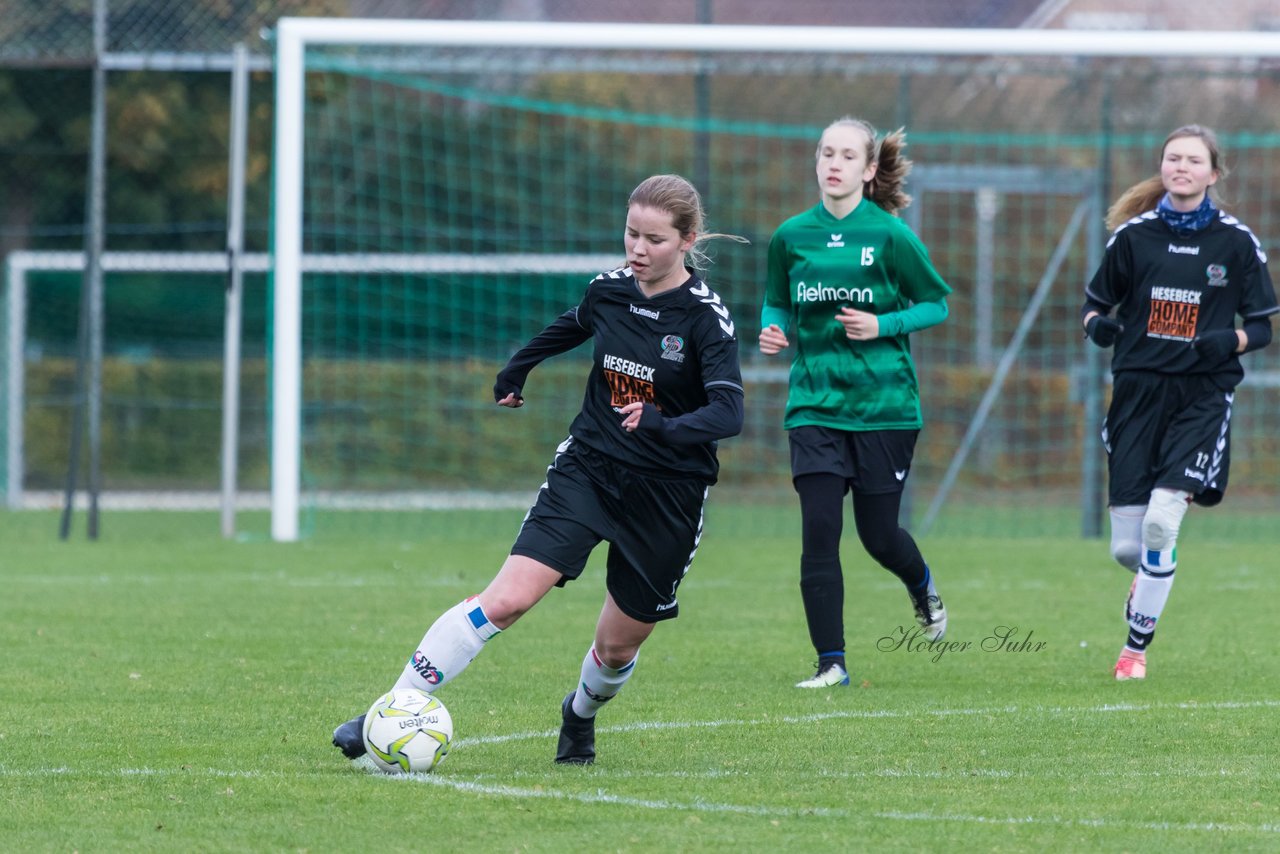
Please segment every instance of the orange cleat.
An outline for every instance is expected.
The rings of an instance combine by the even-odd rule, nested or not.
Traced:
[[[1126,649],[1121,654],[1114,668],[1114,676],[1116,680],[1143,679],[1146,674],[1146,660],[1144,652],[1136,652]]]

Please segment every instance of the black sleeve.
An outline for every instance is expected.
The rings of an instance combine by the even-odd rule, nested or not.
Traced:
[[[1122,227],[1114,233],[1107,246],[1102,262],[1086,289],[1086,299],[1081,314],[1082,319],[1090,311],[1095,311],[1105,316],[1109,315],[1112,309],[1124,300],[1128,293],[1131,266],[1129,240]]]
[[[502,400],[509,392],[519,396],[530,371],[545,359],[573,349],[590,338],[590,333],[579,324],[578,317],[578,307],[567,311],[546,327],[515,354],[499,372],[494,387],[495,400]]]
[[[1272,330],[1269,316],[1265,316],[1247,319],[1242,325],[1247,337],[1247,344],[1242,352],[1246,353],[1266,347],[1272,339]]]
[[[1080,313],[1081,321],[1091,312],[1095,312],[1103,316],[1109,316],[1112,306],[1108,306],[1096,301],[1087,295],[1085,301]]]
[[[665,444],[676,445],[703,444],[736,435],[741,431],[744,419],[743,390],[727,384],[708,389],[708,404],[691,412],[672,418],[665,418],[653,404],[645,404],[641,416],[638,429],[659,437]]]

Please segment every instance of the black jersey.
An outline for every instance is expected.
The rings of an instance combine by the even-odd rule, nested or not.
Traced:
[[[1123,328],[1115,344],[1112,371],[1143,370],[1174,374],[1211,374],[1222,386],[1233,387],[1244,375],[1237,356],[1210,365],[1190,346],[1193,339],[1210,331],[1234,329],[1236,314],[1247,320],[1261,318],[1280,311],[1267,266],[1267,257],[1253,233],[1236,218],[1222,211],[1208,226],[1188,237],[1179,236],[1152,210],[1121,224],[1108,243],[1103,263],[1086,289],[1087,300],[1109,312],[1113,307]]]
[[[691,477],[713,484],[719,475],[715,439],[735,434],[740,428],[742,383],[735,326],[728,307],[695,273],[682,285],[651,298],[643,294],[628,267],[601,274],[591,282],[580,304],[551,325],[514,356],[500,375],[494,396],[500,396],[499,387],[519,389],[532,366],[548,356],[593,339],[594,353],[581,410],[569,429],[575,440],[639,472],[656,477]],[[709,406],[712,396],[727,394],[734,396],[738,422],[721,431],[713,425],[694,423],[678,433],[676,442],[661,430],[639,429],[628,434],[621,426],[620,408],[635,401],[654,405],[666,423]]]

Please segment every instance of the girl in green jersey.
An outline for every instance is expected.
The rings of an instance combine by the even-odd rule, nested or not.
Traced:
[[[926,247],[895,214],[911,201],[901,188],[911,164],[903,154],[905,136],[901,129],[880,139],[869,123],[846,116],[826,128],[816,150],[816,170],[822,202],[782,223],[771,240],[759,346],[764,355],[774,355],[794,344],[784,425],[789,435],[793,482],[800,499],[802,519],[801,590],[810,636],[819,660],[816,673],[796,687],[817,688],[849,684],[843,627],[844,584],[839,555],[844,496],[852,491],[854,518],[859,537],[870,556],[902,580],[910,595],[919,627],[902,633],[927,643],[944,637],[947,614],[916,542],[899,523],[901,496],[922,422],[916,374],[907,335],[945,320],[950,289],[930,263]]]

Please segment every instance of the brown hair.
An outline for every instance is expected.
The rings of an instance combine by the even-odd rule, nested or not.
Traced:
[[[912,168],[912,161],[905,157],[905,129],[901,128],[887,134],[877,142],[877,133],[873,125],[865,120],[846,115],[828,125],[828,129],[837,126],[851,126],[863,131],[867,139],[866,158],[868,164],[877,164],[877,169],[871,180],[864,185],[863,195],[891,214],[896,214],[910,204],[913,199],[903,189],[906,177]]]
[[[1157,174],[1129,187],[1108,209],[1105,222],[1108,230],[1114,230],[1137,215],[1154,209],[1166,192],[1161,175]],[[1221,179],[1227,176],[1228,170],[1223,163],[1220,147],[1216,135],[1212,129],[1198,124],[1191,124],[1178,127],[1166,137],[1160,148],[1160,159],[1163,160],[1165,150],[1170,142],[1180,138],[1192,137],[1200,139],[1209,151],[1211,167]],[[1215,186],[1209,186],[1208,196],[1216,206],[1221,207],[1222,201]]]
[[[745,243],[749,242],[745,238],[735,235],[703,232],[705,225],[705,216],[700,195],[692,183],[679,175],[665,174],[651,176],[640,183],[629,196],[628,207],[642,206],[664,211],[671,215],[673,227],[684,237],[695,233],[695,242],[688,252],[689,263],[694,269],[703,270],[710,260],[699,247],[702,242],[716,238],[723,238]]]

